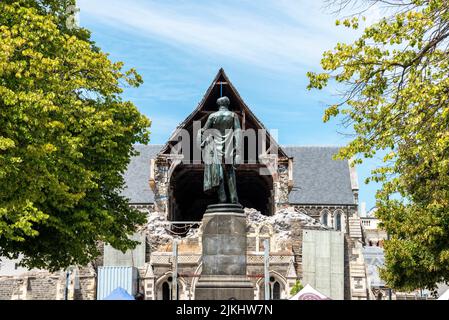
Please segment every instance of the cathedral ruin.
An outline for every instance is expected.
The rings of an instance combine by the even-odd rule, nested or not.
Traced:
[[[245,151],[242,164],[236,169],[238,198],[246,213],[247,251],[247,274],[254,288],[254,300],[265,299],[264,286],[264,240],[269,240],[270,255],[269,262],[270,299],[287,299],[297,280],[311,285],[333,299],[368,299],[368,292],[362,248],[363,243],[361,224],[358,212],[358,185],[356,171],[347,161],[332,159],[340,148],[319,146],[280,146],[245,102],[221,68],[195,110],[177,127],[164,145],[135,145],[140,154],[132,159],[125,174],[126,187],[122,194],[130,199],[130,205],[148,214],[148,223],[140,228],[134,238],[142,243],[134,249],[124,254],[107,245],[102,245],[104,255],[89,266],[77,267],[69,274],[64,271],[51,274],[42,270],[29,271],[0,276],[0,299],[62,299],[68,282],[68,293],[72,299],[97,299],[104,288],[106,268],[125,267],[135,269],[133,294],[139,293],[149,300],[177,299],[188,300],[195,299],[195,289],[202,266],[201,247],[202,217],[208,205],[214,203],[214,197],[204,193],[202,184],[204,167],[195,149],[195,122],[203,125],[209,115],[216,110],[216,99],[222,96],[229,97],[233,110],[238,116],[243,130],[251,129],[258,134],[244,137]],[[177,244],[177,253],[173,253],[174,240]],[[256,153],[249,152],[252,146]]]

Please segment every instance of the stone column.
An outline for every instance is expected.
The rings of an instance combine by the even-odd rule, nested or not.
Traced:
[[[253,286],[246,274],[247,270],[246,251],[247,246],[246,229],[246,217],[240,205],[230,204],[218,204],[216,205],[210,205],[203,217],[202,250],[202,257],[203,261],[202,272],[195,289],[195,300],[227,300],[231,299],[240,300],[254,300],[254,291]]]

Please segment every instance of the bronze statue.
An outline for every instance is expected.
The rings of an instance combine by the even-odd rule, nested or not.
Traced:
[[[225,96],[217,99],[218,111],[213,113],[209,116],[205,125],[197,137],[202,140],[200,144],[203,151],[203,159],[205,164],[204,175],[204,192],[218,192],[218,197],[219,203],[229,203],[238,204],[238,199],[236,186],[235,165],[240,164],[241,130],[240,123],[237,114],[229,110],[230,100]]]

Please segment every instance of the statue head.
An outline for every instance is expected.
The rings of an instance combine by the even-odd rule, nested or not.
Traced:
[[[226,96],[224,96],[217,99],[217,104],[219,108],[224,107],[227,109],[228,109],[230,105],[230,101],[228,97]]]

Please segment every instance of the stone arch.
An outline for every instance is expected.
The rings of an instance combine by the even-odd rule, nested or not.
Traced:
[[[171,298],[172,283],[169,280],[170,276],[172,278],[173,274],[170,270],[156,280],[155,285],[155,290],[156,294],[155,296],[156,300],[163,300],[164,298],[164,289],[166,289],[168,284],[168,286],[169,294]],[[187,290],[187,284],[186,282],[183,278],[179,277],[177,278],[178,288],[178,299],[182,300],[186,299],[187,293],[186,288]],[[163,285],[166,284],[165,286]]]
[[[327,209],[323,209],[320,213],[320,223],[329,227],[331,227],[333,226],[332,221],[332,217],[331,212]]]
[[[190,290],[189,294],[192,300],[196,299],[195,298],[195,288],[199,278],[198,276],[194,276],[191,281]],[[194,275],[198,275],[201,274],[202,268],[202,263],[201,261],[195,270]]]
[[[270,237],[273,233],[273,226],[270,224],[266,222],[262,222],[264,223],[260,224],[257,230],[258,233],[261,234],[268,234]]]
[[[340,231],[344,233],[346,230],[346,216],[343,210],[341,209],[336,209],[333,214],[334,218],[334,229]],[[339,222],[339,226],[338,224]]]
[[[253,223],[252,223],[248,225],[247,229],[247,233],[250,234],[255,234],[257,229],[257,225]]]
[[[258,239],[257,232],[258,228],[256,224],[255,223],[251,223],[251,224],[247,226],[247,243],[248,251],[256,251],[257,243]]]
[[[284,299],[288,298],[287,289],[288,288],[287,284],[287,280],[283,275],[276,271],[272,270],[269,271],[269,276],[274,278],[274,279],[273,283],[272,281],[273,287],[272,287],[270,282],[270,299],[273,292],[273,288],[276,281],[279,285],[279,299]],[[265,296],[264,277],[260,278],[256,281],[256,286],[255,299],[262,300],[264,300]]]
[[[256,251],[263,251],[264,247],[263,243],[265,239],[268,239],[270,243],[271,242],[271,238],[273,234],[273,229],[272,225],[271,225],[266,222],[261,223],[256,230]]]

